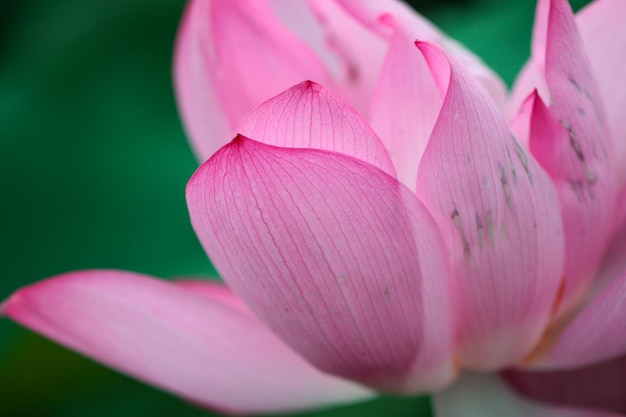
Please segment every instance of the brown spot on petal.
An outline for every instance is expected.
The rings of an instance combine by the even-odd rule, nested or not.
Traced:
[[[478,240],[479,248],[483,249],[482,248],[484,243],[485,232],[482,217],[478,215],[476,215],[476,225]]]
[[[516,150],[516,153],[529,180],[532,185],[533,179],[528,164],[528,159],[526,154],[524,150],[515,139],[514,142]]]
[[[571,77],[568,77],[568,80],[574,87],[580,94],[582,91],[579,85],[576,80]]]
[[[587,197],[585,191],[585,187],[582,181],[580,180],[568,180],[567,183],[574,194],[576,198],[579,202],[587,201]]]
[[[506,203],[510,210],[511,208],[512,210],[512,202],[510,185],[509,185],[505,169],[504,168],[501,164],[498,164],[498,168],[501,185],[503,189],[504,194]]]
[[[509,170],[511,174],[512,182],[515,184],[517,181],[517,174],[513,160],[511,156],[511,154],[508,148],[505,148],[507,156],[509,168]]]
[[[462,221],[459,213],[456,207],[451,214],[450,217],[462,240],[463,248],[466,257],[471,257],[471,249],[469,243],[466,238],[463,228]]]

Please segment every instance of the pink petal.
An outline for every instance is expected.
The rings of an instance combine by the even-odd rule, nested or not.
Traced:
[[[371,124],[384,142],[398,173],[398,179],[411,189],[415,190],[418,166],[441,107],[442,100],[429,69],[423,57],[415,47],[413,40],[404,34],[399,28],[391,38],[389,49],[375,95],[372,102]]]
[[[192,402],[234,413],[287,411],[367,398],[372,393],[353,384],[321,373],[297,355],[258,321],[234,308],[220,296],[201,296],[172,284],[137,274],[117,271],[87,271],[66,274],[19,290],[1,308],[2,313],[21,324],[58,342],[141,380],[174,393]]]
[[[617,196],[616,211],[614,221],[614,225],[613,229],[617,231],[622,227],[626,226],[626,187],[623,187],[618,197]]]
[[[479,58],[466,48],[440,31],[435,25],[416,12],[403,2],[396,0],[336,0],[350,13],[364,24],[384,37],[389,38],[393,37],[394,27],[387,24],[389,18],[393,19],[406,35],[412,40],[428,41],[435,42],[453,56],[470,71],[473,75],[477,77],[492,97],[500,107],[504,107],[506,96],[506,87],[499,77]]]
[[[607,117],[606,122],[613,138],[620,184],[624,184],[626,180],[626,121],[624,117],[624,110],[626,106],[626,79],[624,69],[626,65],[626,12],[626,3],[622,0],[596,0],[583,9],[577,16],[576,20],[585,49],[586,53],[590,59],[592,71],[599,88],[600,95],[603,101]]]
[[[252,108],[290,86],[307,79],[324,82],[328,76],[322,64],[306,45],[279,24],[264,0],[192,0],[185,13],[178,36],[175,57],[175,80],[178,103],[187,132],[200,159],[204,160],[233,138],[233,126]]]
[[[204,296],[216,302],[227,305],[230,309],[255,317],[249,309],[247,305],[241,299],[222,283],[208,279],[190,278],[178,279],[171,282],[178,286]]]
[[[569,136],[568,132],[561,123],[554,118],[549,109],[545,104],[537,91],[530,96],[525,106],[528,108],[528,117],[527,121],[529,146],[532,154],[548,173],[556,184],[561,184],[567,181],[567,177],[561,168],[560,159],[572,146],[569,140]]]
[[[532,401],[517,394],[512,390],[499,378],[494,375],[469,374],[464,376],[450,388],[434,396],[434,406],[437,416],[454,417],[598,417],[617,417],[621,415],[605,411],[577,408],[553,406],[546,404]]]
[[[614,234],[606,250],[600,267],[594,278],[592,285],[585,295],[585,300],[589,302],[609,285],[622,275],[626,270],[626,223],[624,223]]]
[[[626,272],[622,272],[621,277],[611,283],[582,310],[565,328],[547,354],[530,364],[534,367],[552,369],[577,367],[596,363],[626,354],[626,319]]]
[[[530,123],[535,102],[539,94],[537,90],[533,90],[533,92],[522,101],[516,114],[511,120],[509,124],[511,130],[518,141],[523,148],[528,149],[529,147]]]
[[[543,0],[539,3],[533,46],[533,61],[542,70],[550,95],[549,109],[544,105],[536,105],[532,116],[529,141],[531,150],[555,181],[561,202],[566,248],[565,281],[563,300],[559,308],[560,313],[567,311],[580,299],[592,280],[612,229],[616,195],[616,176],[614,156],[610,134],[604,122],[605,118],[601,99],[593,80],[586,57],[577,33],[572,12],[566,0]],[[536,152],[539,147],[543,150],[541,156]]]
[[[519,392],[526,396],[537,400],[554,404],[569,406],[598,408],[626,414],[626,355],[609,362],[605,362],[589,367],[548,372],[540,372],[508,371],[504,373],[505,380]]]
[[[341,64],[341,57],[328,44],[327,39],[327,35],[323,26],[316,15],[310,1],[304,0],[295,1],[291,0],[267,0],[274,14],[280,23],[307,45],[324,63],[327,68],[333,76],[338,77]]]
[[[356,19],[349,11],[344,9],[337,0],[308,0],[308,3],[324,29],[327,48],[335,52],[336,56],[340,57],[340,71],[337,77],[337,92],[346,99],[365,117],[369,117],[370,104],[378,79],[387,48],[387,43],[369,28]]]
[[[297,351],[321,369],[391,391],[412,392],[438,388],[452,378],[452,330],[445,252],[436,224],[411,191],[374,166],[348,156],[328,151],[272,147],[240,136],[201,166],[188,184],[187,199],[193,226],[201,242],[222,277],[246,302],[254,313]]]
[[[395,170],[388,153],[383,144],[368,124],[349,104],[321,86],[308,80],[295,86],[257,107],[242,120],[237,128],[238,133],[267,144],[281,147],[321,149],[338,152],[355,157],[378,167],[394,177]]]
[[[390,37],[393,33],[393,27],[389,27],[385,21],[387,19],[392,18],[405,29],[409,31],[412,36],[419,36],[425,40],[430,40],[436,42],[438,38],[444,37],[435,25],[416,12],[408,5],[402,1],[392,0],[335,0],[348,12],[356,19],[362,22],[362,24],[369,27],[382,37]]]
[[[557,197],[549,178],[513,137],[493,101],[471,74],[432,43],[418,43],[445,98],[442,109],[419,167],[417,192],[428,207],[439,214],[442,228],[446,230],[455,272],[458,295],[460,362],[469,369],[494,370],[520,358],[535,344],[548,320],[561,279],[563,252],[562,232]]]
[[[337,84],[333,85],[363,114],[367,114],[367,106],[372,87],[375,83],[380,65],[384,55],[385,45],[381,40],[340,8],[335,0],[268,0],[274,13],[281,23],[310,47],[323,62]]]

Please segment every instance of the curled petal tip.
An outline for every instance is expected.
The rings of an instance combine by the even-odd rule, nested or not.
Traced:
[[[421,41],[417,40],[415,44],[422,54],[428,65],[441,95],[443,97],[445,97],[447,93],[451,75],[452,67],[450,59],[444,50],[435,43],[427,41]]]
[[[232,145],[241,145],[245,142],[249,140],[246,136],[243,135],[238,133],[232,140],[230,143]]]

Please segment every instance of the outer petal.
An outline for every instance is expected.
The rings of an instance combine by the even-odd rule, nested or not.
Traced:
[[[428,41],[435,42],[462,63],[473,75],[477,77],[500,108],[504,106],[506,93],[506,87],[499,77],[476,56],[462,45],[441,32],[437,27],[416,12],[403,2],[396,0],[337,0],[344,8],[365,25],[370,27],[382,36],[388,38],[393,35],[393,27],[389,26],[385,20],[391,16],[408,36],[412,40]]]
[[[618,417],[619,414],[604,411],[552,406],[531,401],[516,394],[501,380],[497,376],[483,375],[465,375],[449,389],[434,396],[434,407],[438,417],[566,417]]]
[[[254,138],[261,142],[280,147],[320,149],[334,151],[355,157],[378,167],[394,177],[395,170],[388,153],[383,144],[368,124],[350,105],[321,86],[306,80],[257,107],[240,122],[237,132],[245,136]]]
[[[369,164],[347,156],[326,151],[272,147],[239,136],[198,169],[187,187],[188,204],[194,229],[222,277],[246,302],[256,314],[295,349],[321,369],[389,390],[407,392],[436,388],[449,381],[453,374],[451,359],[452,329],[447,281],[448,273],[443,244],[435,223],[413,194],[393,178]]]
[[[235,413],[286,411],[366,398],[371,395],[369,391],[318,371],[291,350],[257,320],[233,307],[220,294],[227,290],[213,289],[217,296],[208,295],[202,296],[168,283],[137,274],[115,271],[87,271],[67,274],[24,288],[13,295],[2,307],[2,313],[29,328],[114,368],[183,397],[189,401]]]
[[[559,312],[565,312],[580,299],[592,279],[612,230],[616,196],[616,169],[610,133],[606,127],[602,101],[597,91],[587,60],[577,33],[572,13],[566,0],[543,0],[539,3],[533,46],[533,58],[544,75],[550,94],[549,110],[544,106],[536,106],[530,122],[530,147],[557,184],[562,210],[566,246],[565,283],[563,299]],[[550,151],[541,156],[536,153],[537,148]]]
[[[241,117],[257,105],[292,85],[307,79],[323,82],[327,79],[327,74],[322,64],[308,47],[278,23],[264,0],[192,0],[187,8],[178,36],[175,58],[175,80],[178,103],[187,132],[199,158],[203,161],[234,136],[232,130]]]
[[[470,369],[493,370],[521,358],[537,341],[550,315],[561,277],[563,254],[562,234],[556,194],[549,178],[515,140],[494,103],[473,77],[461,66],[445,56],[442,50],[432,44],[418,43],[445,97],[442,109],[419,167],[417,191],[427,206],[440,215],[442,227],[447,230],[455,269],[459,309],[459,327],[460,361]]]
[[[624,77],[624,68],[626,68],[626,17],[626,3],[622,0],[596,0],[590,4],[579,13],[576,20],[586,52],[590,60],[592,70],[605,106],[607,124],[612,134],[614,142],[619,180],[622,187],[626,178],[626,121],[624,117],[624,110],[626,106],[626,77]]]
[[[418,166],[441,108],[442,100],[429,68],[424,58],[415,47],[414,41],[401,30],[397,29],[389,41],[390,45],[376,92],[372,102],[371,124],[386,145],[398,173],[398,178],[411,189],[415,190]]]
[[[519,392],[530,398],[554,404],[569,406],[598,408],[626,414],[626,355],[614,360],[583,368],[546,372],[508,371],[504,373],[505,379]]]

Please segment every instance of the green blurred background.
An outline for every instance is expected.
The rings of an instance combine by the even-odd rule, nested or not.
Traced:
[[[184,137],[174,102],[170,75],[172,47],[184,0],[26,0],[1,3],[0,14],[0,176],[0,300],[17,288],[55,274],[83,268],[112,268],[133,270],[164,277],[214,273],[189,224],[184,198],[184,186],[197,165]],[[0,323],[0,417],[44,416],[49,417],[108,416],[205,416],[209,414],[173,397],[104,368],[2,319]],[[475,51],[510,84],[528,55],[534,0],[474,0],[458,1],[416,0],[411,4],[453,36]],[[429,415],[428,398],[383,398],[365,404],[301,415],[306,416],[412,417]],[[574,1],[575,10],[587,1]]]

